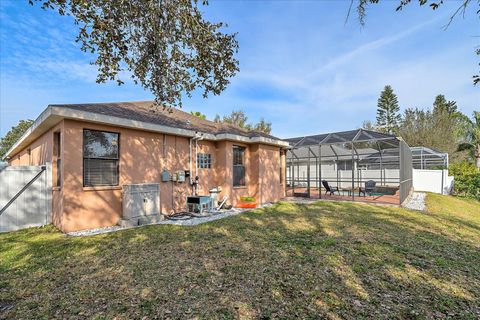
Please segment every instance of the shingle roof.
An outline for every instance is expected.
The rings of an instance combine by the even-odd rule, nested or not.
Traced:
[[[212,134],[219,134],[226,133],[250,137],[262,137],[279,140],[280,139],[271,135],[256,131],[250,131],[228,124],[218,123],[200,118],[175,108],[169,109],[160,107],[157,111],[153,111],[153,101],[139,101],[137,102],[124,102],[102,103],[74,104],[50,105],[53,107],[63,107],[71,109],[111,116],[144,122],[162,125],[174,128],[178,128],[197,131]]]

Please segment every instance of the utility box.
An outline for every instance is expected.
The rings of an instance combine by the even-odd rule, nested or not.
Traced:
[[[123,220],[122,218],[123,225],[136,225],[152,223],[156,222],[160,220],[160,184],[156,183],[148,183],[144,184],[131,184],[123,186]]]
[[[177,172],[177,177],[178,175],[177,182],[185,182],[185,171],[181,170],[180,170],[178,171]]]
[[[162,172],[161,176],[162,180],[162,182],[169,182],[170,180],[170,172],[169,174],[168,170],[164,169]]]

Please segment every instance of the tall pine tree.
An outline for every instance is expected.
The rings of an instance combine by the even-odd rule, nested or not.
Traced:
[[[391,86],[386,85],[381,93],[379,100],[378,98],[377,111],[376,126],[382,131],[391,134],[395,132],[401,120],[401,116],[399,112],[400,108],[399,108],[397,96],[395,95]]]

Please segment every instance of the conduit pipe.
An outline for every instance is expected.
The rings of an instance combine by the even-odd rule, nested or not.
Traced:
[[[197,175],[198,164],[196,160],[195,161],[195,175],[191,174],[193,173],[192,156],[192,149],[193,145],[192,142],[195,141],[195,159],[197,159],[198,144],[198,140],[203,140],[203,134],[196,132],[194,137],[190,138],[189,141],[189,160],[190,180],[190,184],[194,184],[194,179]]]

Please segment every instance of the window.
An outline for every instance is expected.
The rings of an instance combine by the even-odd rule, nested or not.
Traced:
[[[106,132],[90,130],[85,129],[83,132],[83,145],[84,181],[84,186],[88,187],[93,186],[117,186],[119,183],[119,133]]]
[[[61,133],[59,132],[54,132],[54,143],[53,147],[54,167],[53,169],[55,178],[54,182],[54,186],[56,187],[60,187],[61,185]]]
[[[211,154],[199,153],[197,155],[197,167],[200,168],[210,169],[211,167],[212,162],[211,159]]]
[[[233,146],[233,186],[245,186],[245,148],[238,146]]]

